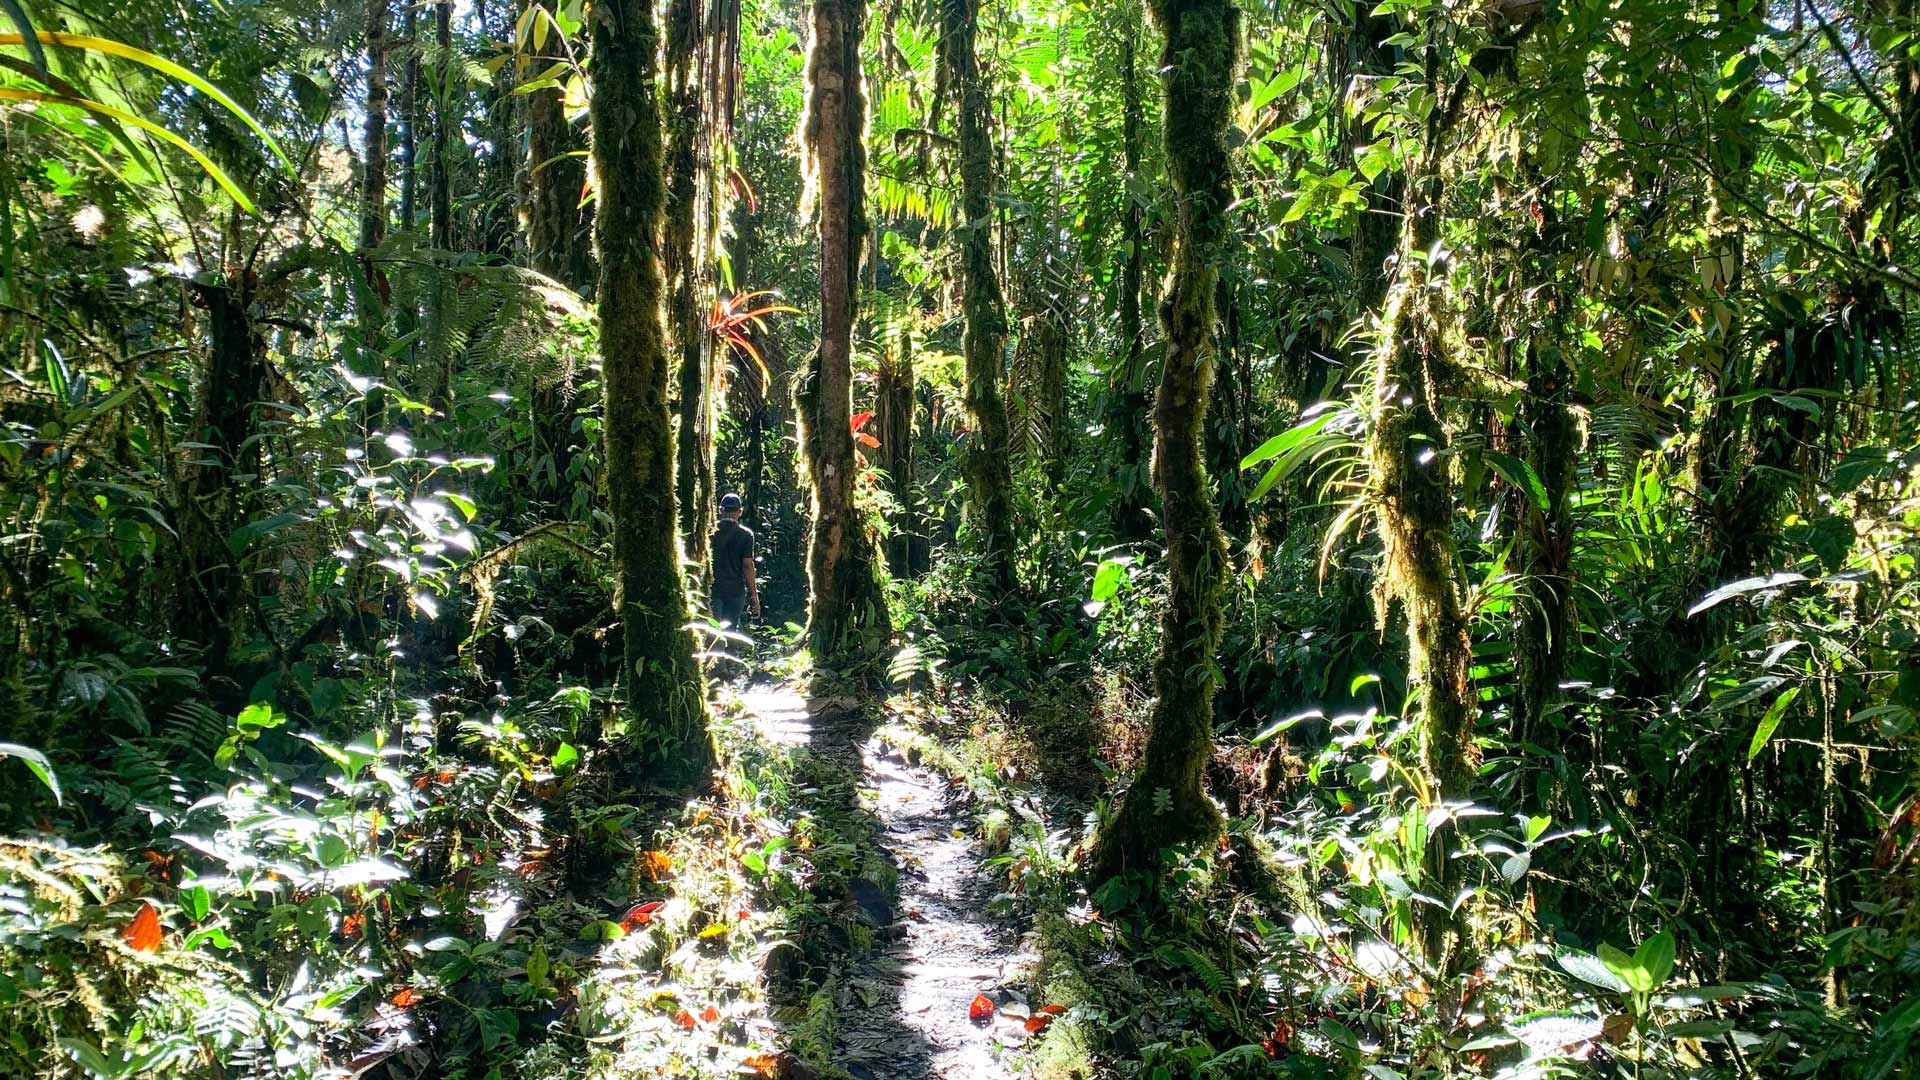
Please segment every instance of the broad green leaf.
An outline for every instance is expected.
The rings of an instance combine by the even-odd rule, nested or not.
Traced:
[[[1633,959],[1635,966],[1646,974],[1648,985],[1641,989],[1648,991],[1658,988],[1670,978],[1674,968],[1676,953],[1676,939],[1671,929],[1663,929],[1641,944]]]
[[[1650,991],[1653,986],[1649,973],[1638,963],[1637,959],[1608,944],[1602,943],[1595,952],[1607,968],[1633,991],[1643,993]]]
[[[1761,753],[1777,729],[1787,709],[1798,695],[1801,687],[1792,687],[1780,694],[1764,714],[1755,731],[1747,752],[1747,759],[1750,763]]]
[[[1544,513],[1551,508],[1550,497],[1543,482],[1531,465],[1518,457],[1487,450],[1484,456],[1490,466],[1515,488],[1526,493],[1537,508]]]
[[[1780,588],[1786,585],[1808,580],[1803,574],[1784,572],[1760,577],[1745,578],[1718,587],[1708,593],[1686,613],[1690,617],[1697,615],[1733,597],[1753,592]]]
[[[11,743],[0,743],[0,757],[10,757],[19,759],[54,795],[57,805],[63,803],[62,792],[56,776],[46,755],[40,751],[23,745]]]

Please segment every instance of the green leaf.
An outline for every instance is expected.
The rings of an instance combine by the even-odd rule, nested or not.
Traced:
[[[1808,580],[1803,574],[1784,572],[1765,576],[1741,579],[1718,587],[1708,593],[1687,612],[1688,618],[1697,615],[1732,597],[1758,591],[1777,589],[1789,584]]]
[[[1637,959],[1608,944],[1602,943],[1596,950],[1598,956],[1608,969],[1633,991],[1643,993],[1650,991],[1653,985],[1649,973],[1638,964]]]
[[[1568,951],[1560,954],[1555,961],[1563,970],[1587,983],[1618,993],[1628,993],[1632,987],[1614,972],[1602,958],[1583,952]]]
[[[0,99],[75,107],[126,123],[178,148],[189,156],[218,184],[224,189],[242,211],[250,215],[258,213],[254,203],[207,155],[179,135],[146,119],[95,101],[16,88],[0,86]]]
[[[1648,985],[1639,989],[1651,991],[1666,983],[1674,970],[1677,944],[1673,932],[1669,929],[1664,929],[1643,943],[1636,951],[1633,961],[1636,967],[1647,975]]]
[[[477,514],[477,506],[473,501],[465,496],[449,492],[441,492],[439,495],[458,508],[468,522],[473,521]]]
[[[1519,458],[1506,454],[1487,450],[1483,455],[1488,463],[1511,485],[1527,494],[1538,509],[1544,513],[1551,509],[1550,497],[1543,482],[1531,465]]]
[[[1118,560],[1107,560],[1098,565],[1091,587],[1091,597],[1094,601],[1104,603],[1112,599],[1126,581],[1128,576],[1126,565]]]
[[[292,162],[264,127],[246,110],[212,83],[187,68],[157,55],[116,41],[90,36],[40,32],[37,37],[41,43],[100,52],[139,63],[185,83],[209,97],[235,115],[261,139],[286,168],[292,170]],[[17,44],[12,35],[0,35],[0,44]]]
[[[249,522],[235,529],[227,538],[227,545],[230,552],[236,555],[243,553],[254,540],[277,531],[302,520],[298,514],[284,512],[262,520]]]
[[[576,765],[580,757],[578,749],[571,744],[563,741],[555,751],[551,760],[551,766],[556,773],[564,772]]]
[[[1754,733],[1747,752],[1747,759],[1750,763],[1761,753],[1777,729],[1787,709],[1798,695],[1801,688],[1796,686],[1788,689],[1777,697],[1762,718]]]
[[[19,759],[54,795],[57,805],[63,804],[62,792],[56,776],[46,755],[40,751],[23,745],[11,743],[0,743],[0,757],[10,757]]]

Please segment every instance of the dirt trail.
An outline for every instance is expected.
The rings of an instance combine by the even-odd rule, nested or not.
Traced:
[[[1024,1008],[1003,985],[1016,978],[1020,936],[1013,917],[993,912],[997,883],[966,828],[965,807],[941,775],[907,761],[898,750],[854,727],[810,718],[804,698],[790,687],[757,687],[743,697],[767,738],[802,744],[860,771],[879,844],[898,873],[897,900],[874,889],[856,887],[854,898],[865,921],[877,927],[875,951],[856,961],[841,984],[840,1018],[834,1062],[861,1080],[1011,1080],[1018,1075],[1018,1046],[1024,1039]],[[981,993],[1008,1009],[981,1026],[969,1018],[969,1004]]]

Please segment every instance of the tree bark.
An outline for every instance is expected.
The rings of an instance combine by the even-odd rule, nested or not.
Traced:
[[[830,670],[874,675],[885,662],[891,627],[871,540],[854,504],[855,463],[850,425],[852,407],[851,340],[859,289],[859,259],[868,225],[864,215],[865,110],[860,51],[866,13],[864,0],[816,0],[812,10],[812,40],[807,65],[808,103],[802,130],[817,193],[820,263],[821,339],[798,395],[803,447],[813,501],[813,533],[808,557],[811,604],[809,636],[815,662]]]
[[[1208,490],[1202,436],[1214,366],[1217,279],[1227,233],[1231,183],[1227,139],[1241,39],[1241,15],[1230,0],[1152,0],[1153,13],[1165,35],[1160,67],[1165,102],[1164,139],[1177,212],[1172,265],[1159,315],[1167,344],[1156,401],[1154,478],[1163,509],[1170,593],[1154,673],[1156,696],[1143,766],[1110,824],[1097,836],[1091,864],[1096,881],[1132,869],[1148,869],[1164,847],[1218,837],[1222,818],[1204,790],[1204,770],[1212,750],[1212,707],[1220,676],[1216,659],[1222,631],[1221,594],[1229,556]]]
[[[359,248],[368,254],[384,240],[387,226],[388,80],[386,67],[388,0],[367,0],[365,37],[368,68],[366,111],[363,132],[365,151],[359,225]]]
[[[875,423],[879,462],[886,475],[889,490],[898,506],[885,552],[892,577],[904,580],[914,576],[912,561],[913,535],[918,530],[914,505],[914,458],[912,445],[914,410],[913,332],[910,324],[902,326],[896,349],[884,351],[877,378]]]
[[[1138,7],[1134,7],[1121,41],[1124,158],[1127,179],[1123,191],[1123,233],[1126,255],[1121,274],[1119,318],[1124,358],[1114,372],[1107,423],[1118,443],[1118,490],[1110,508],[1110,520],[1121,539],[1143,540],[1152,535],[1153,523],[1148,440],[1151,366],[1145,353],[1141,303],[1146,241],[1138,192],[1142,184],[1141,149],[1143,119],[1137,60],[1138,38],[1142,28]]]
[[[598,206],[596,217],[607,499],[613,526],[616,612],[622,627],[628,707],[635,722],[629,742],[667,783],[700,783],[709,776],[715,762],[702,677],[695,662],[679,556],[670,418],[667,403],[669,365],[662,319],[662,273],[655,256],[664,202],[658,58],[659,34],[650,0],[601,0],[591,13],[594,92],[590,108]]]
[[[679,413],[676,478],[682,536],[687,558],[703,590],[711,578],[709,543],[714,514],[714,430],[711,355],[699,301],[701,255],[700,230],[704,97],[696,61],[702,37],[701,0],[669,0],[667,7],[666,75],[668,192],[665,249],[669,288],[669,330],[679,361]]]
[[[994,164],[989,93],[975,55],[979,0],[941,0],[943,27],[940,46],[947,84],[958,100],[958,161],[961,183],[960,222],[954,232],[959,242],[963,273],[965,400],[972,429],[962,451],[972,522],[982,554],[981,575],[986,586],[1003,593],[1015,590],[1009,423],[1003,391],[1003,356],[1007,325],[992,241]]]

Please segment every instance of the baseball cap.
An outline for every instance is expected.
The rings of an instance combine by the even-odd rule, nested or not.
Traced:
[[[738,494],[732,493],[727,493],[722,496],[719,501],[719,505],[721,509],[730,511],[740,509],[744,503]]]

